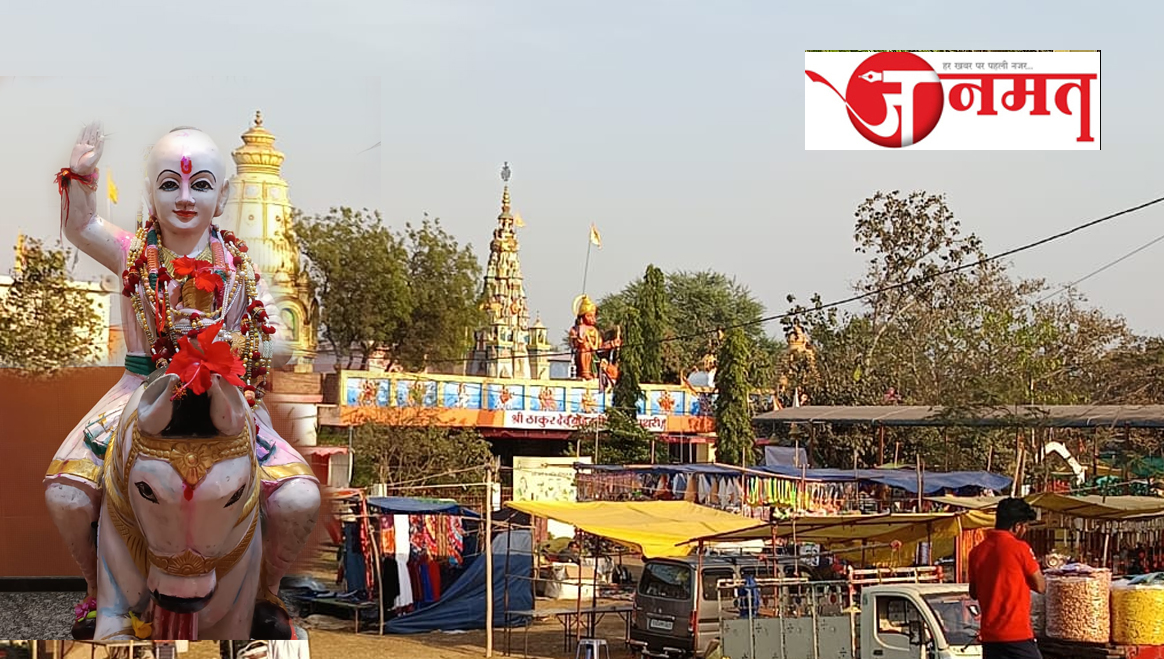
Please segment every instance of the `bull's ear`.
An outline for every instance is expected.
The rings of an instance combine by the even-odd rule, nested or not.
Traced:
[[[141,431],[149,435],[159,435],[171,422],[175,405],[171,399],[180,384],[180,380],[176,374],[164,374],[146,386],[138,405],[138,417],[137,424]]]
[[[239,388],[224,381],[221,376],[214,374],[211,378],[211,383],[208,393],[210,400],[210,410],[212,422],[221,435],[232,437],[242,433],[248,422],[248,413],[249,406],[242,392]]]

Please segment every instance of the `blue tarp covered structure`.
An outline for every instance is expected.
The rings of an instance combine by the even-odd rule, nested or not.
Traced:
[[[389,497],[368,497],[367,502],[370,508],[375,508],[377,513],[383,514],[420,515],[449,515],[480,518],[479,514],[463,507],[453,501],[387,496]]]
[[[912,494],[917,494],[917,472],[912,469],[837,469],[823,468],[806,470],[792,465],[766,465],[749,467],[748,472],[755,474],[769,474],[775,477],[830,483],[874,483],[904,490]],[[973,489],[1000,491],[1009,488],[1012,482],[1010,477],[983,471],[930,472],[926,470],[923,474],[923,494],[929,495]],[[746,473],[741,468],[724,465],[705,463],[644,465],[596,465],[576,463],[575,470],[596,473],[610,473],[627,472],[656,475],[698,475],[735,477]]]
[[[384,625],[385,633],[402,634],[425,633],[433,631],[456,631],[485,629],[486,623],[485,615],[487,591],[486,564],[484,557],[478,557],[467,568],[460,578],[432,604],[388,621]],[[497,534],[492,540],[494,600],[493,626],[503,627],[508,624],[517,624],[525,622],[512,616],[506,621],[506,595],[508,590],[508,611],[531,610],[535,607],[532,589],[533,555],[532,533],[527,530],[515,530]]]
[[[856,470],[834,469],[812,469],[804,470],[788,466],[758,466],[751,469],[783,477],[798,478],[820,482],[858,482],[882,484],[916,494],[918,489],[918,476],[916,471],[905,469],[866,469]],[[972,488],[1000,491],[1010,487],[1013,480],[1009,477],[982,471],[931,472],[925,470],[922,474],[923,494],[934,494],[949,490],[954,491]]]
[[[958,491],[967,488],[978,488],[995,491],[1000,491],[1010,487],[1013,480],[1009,477],[982,471],[960,471],[956,472],[923,472],[923,494],[933,494],[946,490]],[[883,470],[878,476],[878,483],[901,489],[917,494],[917,473],[906,470]]]

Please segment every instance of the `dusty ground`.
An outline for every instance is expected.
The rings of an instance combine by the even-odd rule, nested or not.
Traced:
[[[309,630],[312,659],[402,658],[407,659],[476,659],[485,657],[486,634],[483,630],[463,633],[433,633],[407,636],[377,635],[371,629],[355,635],[350,629],[341,631]],[[524,629],[510,630],[511,656],[544,659],[574,659],[576,643],[572,640],[564,647],[564,627],[555,617],[535,621],[528,632],[528,655],[524,655],[527,639]],[[335,579],[335,548],[324,546],[298,563],[299,571],[332,585]],[[607,640],[612,657],[633,657],[624,643],[626,625],[621,618],[609,614],[598,626],[596,636]],[[106,659],[105,650],[81,643],[66,642],[66,659],[88,659],[92,655],[94,659]],[[218,642],[195,642],[190,645],[190,652],[180,655],[181,659],[219,659]],[[67,625],[59,621],[36,620],[36,634],[40,638],[67,638]],[[62,602],[71,603],[77,594],[44,594],[45,603],[34,611],[64,609]],[[493,657],[506,656],[506,629],[497,629],[494,634]],[[535,603],[538,609],[573,608],[573,601],[552,601],[540,599]],[[19,598],[11,597],[10,607],[20,601],[24,608],[30,605],[28,593]],[[17,620],[35,620],[39,617],[26,609]],[[6,602],[0,597],[0,615]],[[631,570],[637,572],[637,564]]]
[[[317,630],[310,633],[311,658],[316,659],[406,658],[411,659],[477,659],[485,657],[485,631],[456,634],[435,633],[411,636],[378,636],[367,633],[356,635],[350,632],[332,632]],[[568,650],[563,650],[563,627],[553,619],[536,623],[531,627],[529,635],[529,657],[541,659],[572,659],[575,655],[573,642]],[[612,657],[632,657],[622,642],[625,628],[621,619],[609,617],[599,625],[597,637],[608,639]],[[183,659],[219,659],[218,642],[196,642],[190,644],[190,652],[179,655]],[[89,659],[91,648],[89,644],[66,642],[66,659]],[[513,630],[511,635],[512,651],[510,656],[523,657],[525,639],[521,630]],[[505,630],[495,630],[494,657],[506,656]],[[96,648],[93,654],[94,659],[106,659],[104,649]]]

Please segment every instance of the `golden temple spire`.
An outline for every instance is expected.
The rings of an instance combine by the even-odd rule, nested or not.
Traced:
[[[490,253],[485,269],[484,290],[486,322],[476,333],[476,346],[470,356],[469,373],[488,377],[523,378],[541,372],[531,368],[530,351],[531,340],[528,309],[518,253],[519,245],[514,229],[522,225],[519,216],[511,212],[511,199],[507,184],[511,173],[507,161],[500,172],[504,185],[501,209],[490,245]]]
[[[287,331],[283,338],[291,347],[295,368],[309,372],[317,347],[317,330],[318,308],[309,279],[301,266],[292,223],[293,207],[289,198],[289,186],[280,173],[285,156],[273,146],[277,137],[265,127],[262,111],[255,111],[250,127],[241,136],[243,144],[231,152],[238,171],[230,180],[230,194],[219,226],[232,231],[248,244],[251,257],[262,274]]]
[[[263,125],[261,110],[256,110],[253,126],[241,136],[245,144],[231,152],[239,173],[262,173],[278,175],[285,156],[274,147],[275,137]]]

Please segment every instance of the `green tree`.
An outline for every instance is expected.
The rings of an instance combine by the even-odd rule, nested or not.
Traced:
[[[1005,262],[976,263],[985,256],[976,235],[962,235],[958,221],[941,196],[918,191],[907,195],[878,193],[858,207],[854,236],[858,252],[869,255],[866,273],[854,289],[870,296],[853,312],[824,307],[818,294],[804,307],[789,296],[790,316],[784,322],[786,330],[798,324],[808,332],[813,350],[812,369],[802,360],[785,360],[780,375],[807,393],[812,404],[835,405],[907,404],[941,406],[956,416],[1024,403],[1057,404],[1085,403],[1151,389],[1152,360],[1119,319],[1090,308],[1072,291],[1051,293],[1045,281],[1012,277]],[[1016,448],[1014,432],[918,429],[891,433],[887,455],[882,456],[875,434],[861,429],[832,429],[818,435],[813,458],[835,467],[851,467],[854,450],[865,465],[891,458],[895,449],[907,461],[919,454],[950,468],[983,468],[989,454],[994,469],[1008,469]],[[1142,364],[1144,389],[1121,378],[1116,364]]]
[[[402,233],[395,233],[385,226],[379,213],[341,208],[310,218],[297,213],[294,225],[301,251],[316,282],[320,300],[322,332],[339,360],[346,360],[350,369],[357,355],[361,357],[359,368],[365,369],[371,356],[383,353],[390,367],[397,364],[409,369],[421,369],[430,365],[450,371],[462,364],[470,330],[479,325],[481,268],[469,246],[462,246],[441,227],[439,219],[426,217],[418,227],[407,223]]]
[[[616,453],[622,462],[642,462],[649,459],[650,433],[638,423],[638,404],[646,398],[640,383],[643,345],[640,316],[636,309],[630,308],[623,324],[625,346],[619,350],[619,376],[613,390],[613,405],[608,414],[608,424],[606,442],[609,451]]]
[[[779,354],[780,344],[766,334],[761,320],[766,310],[747,287],[724,274],[712,271],[690,272],[679,271],[665,274],[665,328],[662,354],[664,383],[679,384],[680,379],[701,365],[705,356],[717,354],[717,329],[737,325],[741,327],[754,355],[768,364],[774,364],[774,357]],[[619,324],[630,307],[636,307],[643,298],[641,291],[647,285],[643,277],[629,284],[620,292],[606,296],[598,304],[600,321]],[[768,388],[772,385],[772,371],[752,369],[756,377],[752,386]]]
[[[470,346],[470,331],[479,327],[483,320],[482,303],[482,269],[470,246],[462,246],[442,228],[439,218],[430,218],[426,213],[420,226],[406,225],[405,245],[408,256],[407,272],[413,308],[408,325],[399,327],[393,346],[395,359],[407,368],[420,369],[430,365],[439,370],[452,371],[464,364],[463,357]]]
[[[597,419],[577,429],[570,435],[569,440],[574,446],[564,449],[563,456],[575,456],[575,445],[579,455],[594,457],[596,440],[598,452],[595,464],[643,464],[650,461],[652,436],[636,420],[632,420],[622,413],[612,411],[604,421]]]
[[[379,350],[392,348],[410,324],[414,305],[407,267],[408,254],[403,244],[384,224],[379,212],[359,211],[344,207],[331,209],[327,214],[308,217],[296,211],[294,217],[294,228],[301,252],[307,259],[309,271],[316,284],[321,305],[320,320],[323,334],[337,358],[337,365],[345,359],[347,368],[352,368],[356,354],[361,356],[360,369],[366,369],[369,358]]]
[[[484,472],[484,466],[492,456],[488,442],[474,430],[456,430],[430,425],[403,425],[391,426],[367,423],[355,428],[352,442],[356,460],[353,471],[353,486],[365,486],[373,483],[424,485],[454,484],[479,481]]]
[[[639,313],[642,338],[642,380],[649,383],[663,383],[663,359],[664,339],[667,329],[667,297],[665,275],[661,270],[652,264],[647,267],[636,303]]]
[[[750,463],[754,437],[748,394],[750,390],[748,379],[749,345],[744,332],[738,328],[732,328],[727,331],[718,353],[715,383],[717,395],[715,407],[717,461],[744,466]]]
[[[0,366],[22,369],[35,373],[49,373],[61,368],[94,362],[102,349],[93,339],[101,330],[103,320],[94,307],[93,299],[87,291],[73,283],[68,266],[71,250],[46,248],[41,240],[25,238],[23,249],[18,249],[16,266],[11,272],[13,282],[0,302]]]

